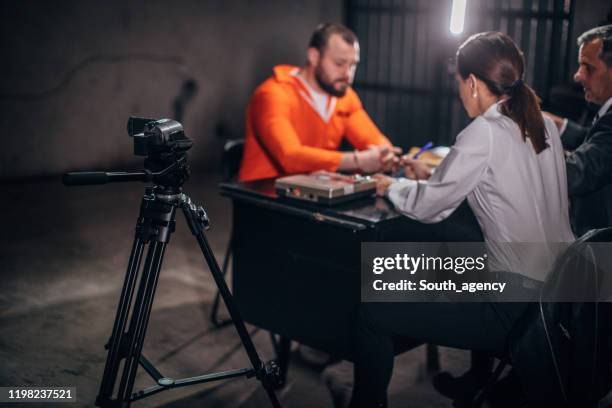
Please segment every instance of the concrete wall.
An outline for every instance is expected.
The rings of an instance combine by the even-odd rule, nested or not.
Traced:
[[[124,129],[128,116],[167,117],[173,115],[172,103],[184,81],[191,78],[197,80],[198,92],[187,108],[183,122],[187,133],[196,142],[191,154],[193,167],[213,169],[218,166],[221,147],[226,137],[242,137],[244,108],[254,87],[271,73],[272,66],[279,63],[302,64],[309,35],[320,21],[343,20],[343,2],[339,0],[276,0],[254,1],[241,0],[127,1],[20,1],[4,2],[0,20],[0,48],[3,54],[0,66],[0,179],[53,175],[72,169],[110,169],[141,166],[141,160],[132,155],[132,142]]]

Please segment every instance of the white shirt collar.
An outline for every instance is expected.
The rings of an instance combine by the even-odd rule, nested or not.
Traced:
[[[301,90],[298,90],[299,93],[306,102],[310,104],[313,109],[317,112],[324,122],[329,122],[335,108],[337,98],[325,93],[320,93],[314,90],[310,85],[300,74],[300,70],[296,68],[289,73],[296,77],[304,86],[308,92],[307,94]]]
[[[497,116],[501,115],[501,113],[499,110],[499,105],[504,101],[502,100],[499,101],[494,103],[488,108],[486,110],[482,115],[482,116],[491,118]]]
[[[612,97],[611,97],[602,105],[598,112],[598,117],[602,117],[608,110],[612,104]]]

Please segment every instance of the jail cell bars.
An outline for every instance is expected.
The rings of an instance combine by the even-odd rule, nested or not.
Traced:
[[[347,25],[355,31],[360,40],[361,50],[361,62],[358,68],[354,85],[369,113],[377,124],[396,144],[404,147],[421,145],[430,140],[437,144],[446,145],[452,144],[456,136],[469,122],[457,94],[454,76],[453,58],[458,45],[473,33],[493,30],[505,32],[514,39],[523,51],[527,67],[525,79],[536,91],[546,105],[548,94],[552,86],[569,80],[569,56],[575,40],[571,38],[573,0],[468,0],[464,33],[454,37],[449,30],[451,0],[347,0],[346,5]]]

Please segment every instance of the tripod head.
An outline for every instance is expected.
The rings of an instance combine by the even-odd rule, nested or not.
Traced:
[[[134,155],[145,157],[144,164],[144,171],[132,173],[122,172],[70,172],[63,175],[63,183],[67,185],[82,185],[105,184],[111,182],[138,181],[151,182],[155,184],[157,190],[166,194],[176,194],[180,192],[183,184],[189,178],[190,170],[187,160],[187,151],[192,147],[193,143],[185,134],[182,126],[179,122],[169,119],[153,119],[130,117],[127,123],[127,131],[134,141]]]

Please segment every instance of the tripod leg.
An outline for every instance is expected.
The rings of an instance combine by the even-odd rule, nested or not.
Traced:
[[[280,381],[278,388],[283,387],[286,383],[288,372],[291,354],[291,339],[281,335],[279,335],[279,339],[277,344],[276,351],[277,359],[281,374]],[[274,334],[270,335],[274,338]]]
[[[262,383],[274,408],[280,408],[280,404],[274,392],[275,382],[274,374],[267,372],[260,359],[250,337],[240,313],[233,301],[232,295],[225,281],[222,273],[210,246],[203,232],[204,226],[204,220],[200,219],[198,212],[204,217],[204,210],[191,207],[187,197],[181,206],[191,230],[195,236],[217,286],[226,306],[249,359],[256,373],[258,378]]]
[[[130,401],[139,362],[153,302],[162,262],[166,246],[166,242],[153,241],[150,245],[145,263],[128,330],[127,337],[129,341],[129,347],[125,362],[121,381],[118,393],[118,400],[125,402]]]
[[[211,272],[223,299],[250,361],[256,372],[262,370],[262,363],[253,344],[239,311],[233,302],[233,299],[210,247],[202,231],[196,237],[200,247],[210,268]],[[274,392],[274,384],[264,378],[260,378],[273,406],[280,408],[280,404]]]
[[[219,310],[220,300],[220,293],[218,289],[212,305],[210,319],[214,326],[218,328],[225,326],[231,323],[230,319],[223,320],[219,320],[218,314]],[[222,274],[225,281],[227,273],[232,252],[233,238],[233,234],[232,232],[224,258],[222,268]]]
[[[125,279],[120,298],[111,336],[108,345],[108,352],[103,376],[99,392],[96,401],[96,405],[101,406],[111,400],[120,361],[124,357],[121,353],[121,348],[127,319],[134,291],[137,275],[142,257],[144,242],[136,235],[130,255]]]

